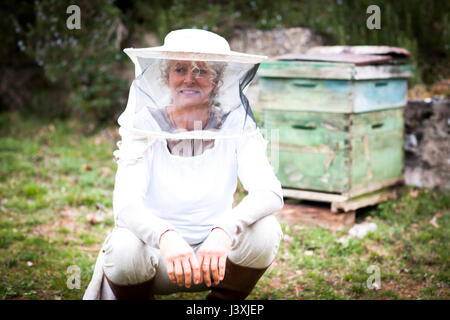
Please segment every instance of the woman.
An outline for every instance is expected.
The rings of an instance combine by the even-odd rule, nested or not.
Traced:
[[[225,39],[213,33],[201,30],[177,30],[168,34],[162,47],[143,49],[125,49],[135,64],[138,76],[131,87],[127,108],[119,120],[122,143],[117,154],[119,161],[113,197],[115,228],[107,238],[98,257],[93,277],[83,299],[146,299],[155,294],[168,294],[181,291],[195,291],[212,290],[207,299],[245,299],[274,259],[282,236],[281,228],[272,213],[284,206],[281,187],[265,155],[266,143],[257,128],[243,91],[255,74],[258,64],[264,57],[242,54],[231,51]],[[236,207],[231,208],[238,178],[249,193]]]

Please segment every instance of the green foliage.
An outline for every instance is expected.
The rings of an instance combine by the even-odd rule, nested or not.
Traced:
[[[418,71],[416,82],[424,81],[430,83],[442,77],[449,77],[449,55],[450,31],[449,22],[450,2],[435,0],[425,2],[420,0],[402,1],[360,0],[351,1],[345,0],[327,1],[305,0],[294,1],[284,0],[275,1],[265,0],[239,1],[178,0],[166,1],[139,1],[135,2],[133,7],[127,8],[134,22],[141,22],[146,29],[156,31],[161,41],[169,30],[181,28],[196,28],[210,30],[231,38],[235,29],[246,27],[254,27],[260,29],[269,29],[300,26],[310,28],[328,37],[331,44],[342,45],[386,45],[404,47],[412,52],[412,62]],[[369,5],[379,5],[381,13],[381,30],[371,30],[366,27],[366,21],[369,16],[366,12]]]
[[[79,290],[69,290],[66,285],[67,269],[70,265],[80,266],[83,290],[92,275],[93,260],[107,232],[114,225],[111,209],[114,163],[111,156],[116,142],[112,139],[105,138],[105,131],[100,131],[87,137],[76,122],[55,121],[51,123],[35,117],[22,118],[13,113],[1,113],[0,118],[0,294],[0,299],[11,299],[15,298],[30,299],[80,299],[83,292]],[[89,213],[95,213],[98,204],[106,209],[105,220],[93,226],[85,217]]]
[[[128,86],[122,70],[131,68],[131,64],[122,52],[123,47],[139,45],[140,38],[149,32],[156,33],[161,43],[168,31],[181,28],[196,28],[210,30],[229,38],[240,28],[272,29],[276,28],[303,27],[311,28],[329,39],[329,44],[348,45],[386,45],[404,47],[412,52],[412,62],[417,70],[414,82],[431,83],[442,78],[448,78],[450,73],[449,53],[450,33],[449,22],[450,2],[437,0],[424,1],[338,0],[321,1],[311,0],[292,1],[288,0],[215,1],[205,0],[137,0],[132,2],[107,0],[91,1],[48,0],[32,2],[5,0],[0,3],[0,27],[2,35],[2,49],[0,53],[0,110],[22,110],[60,117],[77,116],[83,119],[85,124],[95,125],[98,121],[113,121],[125,106]],[[381,30],[370,30],[366,27],[367,7],[374,4],[379,6],[381,11]],[[65,11],[70,4],[77,4],[81,10],[81,29],[68,30],[66,23],[69,14]]]
[[[120,79],[116,70],[119,62],[123,57],[120,53],[121,30],[120,10],[110,1],[76,1],[80,9],[81,29],[69,29],[66,24],[69,15],[66,11],[72,1],[49,0],[51,1],[35,1],[33,10],[34,14],[34,23],[21,24],[18,18],[14,20],[19,39],[18,44],[19,48],[34,60],[44,71],[46,79],[52,84],[63,88],[68,91],[68,103],[71,107],[71,114],[90,120],[101,121],[109,119],[123,107],[125,83]]]
[[[107,133],[108,127],[86,136],[74,121],[56,121],[49,123],[33,117],[22,118],[10,113],[0,113],[0,299],[80,299],[91,278],[96,257],[102,243],[114,224],[111,208],[115,164],[110,159],[116,142]],[[449,262],[450,193],[406,187],[398,200],[381,203],[376,208],[368,208],[358,213],[356,222],[371,221],[377,224],[377,231],[369,234],[363,239],[351,239],[346,243],[338,241],[348,234],[348,230],[332,233],[323,228],[282,222],[284,236],[275,260],[251,294],[250,299],[448,299],[450,278]],[[81,273],[81,289],[67,289],[67,268],[72,265],[79,265]],[[379,266],[381,274],[381,290],[367,289],[368,268],[372,265]],[[167,296],[157,296],[157,299],[204,299],[208,292],[193,293],[180,293]],[[86,215],[94,213],[97,207],[106,207],[105,220],[93,226]],[[240,185],[234,199],[241,200],[246,192]],[[429,223],[434,217],[438,227]]]

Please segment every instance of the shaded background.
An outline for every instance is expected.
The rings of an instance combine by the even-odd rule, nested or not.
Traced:
[[[335,45],[384,45],[404,47],[412,52],[411,61],[416,69],[416,75],[411,81],[411,86],[420,85],[424,88],[449,77],[449,54],[450,34],[449,25],[450,1],[380,1],[368,0],[346,1],[342,0],[324,1],[305,0],[293,1],[282,0],[222,1],[188,0],[120,1],[101,0],[93,1],[65,1],[55,0],[27,2],[23,1],[5,0],[0,3],[0,32],[3,40],[0,55],[0,111],[20,110],[58,118],[76,117],[94,122],[114,122],[126,103],[129,82],[133,75],[133,66],[121,49],[132,46],[141,47],[161,44],[164,37],[170,30],[181,28],[200,28],[216,32],[231,40],[246,30],[279,30],[296,27],[308,28],[326,44]],[[66,8],[71,4],[77,4],[81,9],[81,30],[69,30],[66,26]],[[381,8],[381,30],[366,29],[367,7],[375,3]]]

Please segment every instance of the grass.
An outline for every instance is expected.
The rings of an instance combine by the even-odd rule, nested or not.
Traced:
[[[20,117],[16,114],[1,114],[0,122],[0,299],[80,299],[90,280],[97,253],[107,233],[114,225],[111,208],[115,166],[112,156],[117,136],[112,128],[105,128],[86,134],[76,122],[48,121]],[[361,240],[352,239],[345,243],[338,242],[348,231],[330,232],[322,228],[282,222],[282,227],[285,235],[276,259],[252,292],[248,299],[449,299],[450,270],[449,255],[450,194],[409,187],[403,190],[400,199],[357,212],[357,222],[367,221],[376,222],[378,229]],[[70,266],[78,266],[80,274],[80,289],[69,289],[67,284]],[[380,290],[368,289],[367,282],[373,274],[368,272],[369,266],[375,266],[380,272]],[[160,299],[203,299],[208,292],[190,294],[185,293],[156,297]],[[236,193],[236,200],[242,199],[243,193],[241,189]],[[92,215],[100,219],[98,223],[91,223]],[[430,222],[434,218],[437,225],[433,226]]]

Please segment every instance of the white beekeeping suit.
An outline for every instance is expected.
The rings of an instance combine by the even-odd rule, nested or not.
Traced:
[[[246,297],[268,265],[273,261],[281,236],[280,226],[271,214],[283,205],[281,186],[266,157],[266,142],[259,130],[244,92],[255,75],[260,62],[267,57],[231,51],[225,39],[209,31],[184,29],[169,33],[161,47],[124,50],[135,64],[136,77],[131,86],[127,106],[118,120],[121,139],[114,154],[118,162],[113,201],[115,228],[106,240],[98,257],[92,279],[84,295],[84,299],[101,299],[112,298],[126,287],[148,284],[151,294],[175,292],[176,288],[167,280],[165,260],[161,256],[159,242],[166,232],[175,231],[193,250],[201,250],[201,246],[217,228],[225,232],[232,244],[227,263],[228,272],[244,276],[246,280],[233,279],[240,285],[250,281],[237,297]],[[236,207],[232,209],[233,197],[239,178],[248,194]],[[126,256],[138,257],[129,265]],[[203,290],[207,287],[198,286],[195,290]]]

